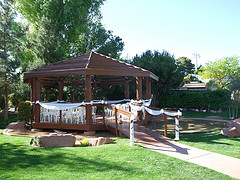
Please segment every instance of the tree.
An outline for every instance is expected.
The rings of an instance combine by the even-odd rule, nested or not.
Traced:
[[[30,88],[29,84],[27,84],[23,83],[21,80],[17,82],[10,85],[11,91],[12,89],[12,92],[9,97],[9,99],[12,105],[15,106],[15,110],[17,110],[19,103],[22,102],[26,101],[30,99]]]
[[[20,24],[14,21],[14,18],[16,14],[14,9],[12,6],[13,1],[9,0],[2,0],[4,1],[0,1],[0,62],[1,66],[0,77],[0,82],[1,92],[4,94],[5,98],[5,108],[4,119],[6,123],[8,120],[8,105],[9,87],[13,82],[18,80],[19,76],[16,70],[19,67],[20,63],[21,52],[20,50],[21,44],[19,40],[23,35],[22,26],[21,28]]]
[[[202,72],[199,73],[202,78],[207,79],[215,79],[217,82],[220,88],[228,88],[231,83],[232,79],[240,78],[240,58],[238,57],[228,57],[220,59],[210,62],[206,63],[205,67],[202,67],[201,70]]]
[[[120,58],[120,52],[123,50],[124,44],[119,36],[114,36],[111,31],[105,30],[101,23],[101,19],[100,6],[103,4],[104,0],[67,0],[63,1],[55,0],[48,1],[36,0],[17,0],[17,6],[19,11],[30,23],[33,28],[29,34],[29,48],[33,50],[26,49],[24,53],[26,62],[32,58],[36,59],[32,63],[32,67],[41,66],[45,64],[49,64],[64,59],[75,56],[91,51],[95,51],[114,58]]]
[[[141,55],[140,56],[136,55],[133,59],[132,64],[143,68],[148,70],[152,72],[159,77],[159,81],[153,84],[153,86],[152,90],[156,96],[153,98],[158,99],[160,93],[163,93],[172,89],[179,87],[179,86],[183,81],[184,76],[184,72],[177,66],[174,56],[165,51],[161,53],[157,51],[151,52],[153,51],[148,50]]]
[[[240,98],[239,99],[240,93],[239,95],[240,87],[240,78],[236,78],[232,79],[231,83],[229,87],[229,88],[232,92],[231,100],[229,106],[229,113],[230,117],[238,118],[238,110]]]
[[[191,59],[190,59],[186,57],[179,57],[176,62],[177,62],[177,64],[182,71],[185,72],[185,75],[193,74],[194,73],[194,69],[195,65],[192,63]]]
[[[190,59],[186,57],[179,57],[177,60],[177,64],[181,70],[185,75],[184,80],[184,84],[189,83],[192,81],[199,81],[196,75],[194,75],[195,68],[194,70],[195,65],[192,63],[191,59]]]

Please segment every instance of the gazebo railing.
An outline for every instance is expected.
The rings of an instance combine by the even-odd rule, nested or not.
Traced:
[[[123,126],[127,126],[129,129],[130,121],[131,112],[129,112],[129,105],[123,104],[116,104],[118,105],[111,104],[113,105],[108,105],[104,107],[105,119],[105,123],[110,125],[115,128],[115,131],[116,135],[120,135],[119,133],[121,132],[121,128],[125,128]],[[122,126],[118,126],[118,124],[121,124]]]

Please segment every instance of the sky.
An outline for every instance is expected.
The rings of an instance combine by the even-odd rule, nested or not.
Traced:
[[[236,56],[240,56],[240,0],[106,0],[101,9],[102,15],[102,22],[107,30],[112,30],[114,35],[120,36],[125,44],[124,50],[122,53],[122,57],[133,58],[136,54],[140,55],[147,50],[157,50],[161,52],[165,50],[172,54],[177,58],[183,56],[190,58],[196,65],[196,58],[193,53],[201,55],[197,59],[199,65],[203,65],[207,62],[225,57]]]

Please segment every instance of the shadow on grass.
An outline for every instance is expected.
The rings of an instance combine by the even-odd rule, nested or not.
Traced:
[[[212,132],[206,132],[188,133],[181,133],[180,135],[180,139],[181,141],[194,142],[201,142],[209,144],[221,144],[230,145],[229,143],[225,142],[221,142],[218,140],[224,139],[229,137],[223,136],[224,135],[220,134],[220,131],[214,131]],[[173,139],[174,137],[173,133],[167,136]],[[231,138],[231,140],[235,140],[234,138]],[[238,138],[238,140],[236,139],[238,142],[239,140]]]
[[[23,169],[24,172],[27,168],[36,169],[36,171],[44,171],[44,168],[51,168],[55,171],[62,171],[58,168],[64,167],[64,171],[73,172],[90,173],[106,171],[110,171],[112,170],[123,173],[144,173],[140,169],[129,167],[124,167],[114,162],[116,160],[108,161],[103,158],[100,158],[96,156],[92,156],[88,158],[81,157],[81,153],[95,153],[91,151],[83,151],[74,149],[74,152],[71,152],[72,148],[51,148],[47,149],[41,148],[35,148],[30,146],[24,145],[16,145],[12,143],[0,143],[0,170],[4,170],[4,172],[7,172],[15,170]]]

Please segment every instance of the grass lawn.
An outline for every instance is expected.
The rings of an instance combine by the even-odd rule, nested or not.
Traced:
[[[179,143],[181,143],[198,148],[218,153],[234,157],[240,159],[240,137],[234,138],[229,138],[221,134],[220,130],[216,130],[211,132],[191,133],[180,133],[180,139]],[[168,137],[173,138],[174,138],[174,134],[169,134]]]
[[[155,152],[137,145],[133,147],[129,146],[129,140],[127,139],[117,138],[115,144],[111,144],[94,147],[78,147],[56,148],[50,148],[48,149],[33,147],[29,145],[30,137],[16,136],[9,136],[0,134],[0,179],[185,179],[235,179],[228,176],[206,168],[174,158]]]

